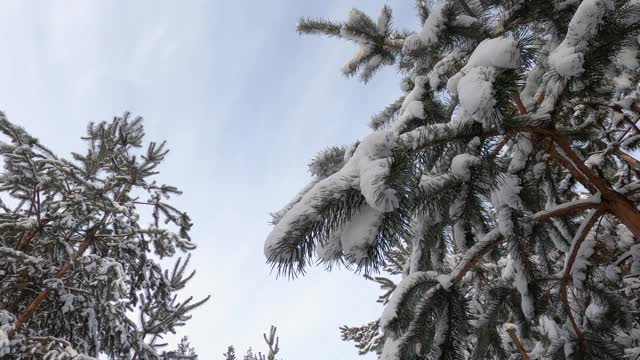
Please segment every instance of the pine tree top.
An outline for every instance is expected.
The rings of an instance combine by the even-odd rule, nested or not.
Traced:
[[[175,186],[157,183],[158,168],[168,153],[164,143],[145,143],[142,118],[132,118],[129,114],[89,126],[85,138],[87,150],[73,154],[71,159],[59,157],[24,130],[10,122],[0,112],[0,128],[5,140],[0,145],[0,157],[5,161],[0,183],[0,274],[0,354],[19,359],[35,356],[53,359],[88,359],[106,355],[110,358],[160,359],[161,337],[183,325],[190,317],[189,312],[207,300],[179,299],[175,296],[196,273],[186,271],[189,259],[177,259],[174,268],[165,269],[157,259],[175,256],[177,251],[187,253],[195,248],[189,234],[192,224],[189,216],[169,203],[169,198],[181,194]]]

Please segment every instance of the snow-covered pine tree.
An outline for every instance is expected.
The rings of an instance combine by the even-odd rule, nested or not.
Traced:
[[[189,356],[193,357],[193,360],[197,360],[197,355],[195,349],[191,344],[189,340],[188,336],[183,336],[181,339],[180,343],[179,343],[176,351],[177,355],[185,356]]]
[[[397,285],[397,278],[406,272],[406,267],[412,252],[412,242],[399,241],[394,243],[390,249],[384,253],[384,261],[382,265],[382,270],[387,276],[378,276],[372,277],[367,274],[364,275],[365,278],[378,284],[383,292],[376,301],[384,305],[387,305],[391,296]],[[374,352],[380,354],[382,350],[384,337],[380,331],[379,320],[374,320],[365,325],[353,327],[344,325],[340,329],[343,341],[353,341],[358,349],[361,355],[370,352]]]
[[[243,357],[243,360],[276,360],[275,356],[279,353],[279,339],[276,335],[277,328],[271,325],[269,335],[263,333],[263,337],[268,347],[268,351],[264,355],[259,351],[256,355],[253,351],[252,347],[248,347],[247,351]],[[228,348],[227,352],[223,354],[226,360],[232,360],[236,359],[235,350],[234,346],[230,345]]]
[[[640,323],[638,297],[640,283],[640,213],[637,208],[640,186],[640,162],[635,157],[640,138],[637,122],[640,114],[639,64],[640,0],[417,0],[416,7],[420,26],[416,32],[401,31],[392,26],[392,11],[386,5],[375,19],[355,8],[344,23],[318,19],[301,19],[297,31],[346,39],[358,45],[357,54],[342,68],[346,76],[358,75],[366,83],[381,66],[397,64],[403,95],[371,119],[372,134],[348,147],[333,147],[319,153],[309,166],[314,180],[280,211],[272,215],[274,227],[264,244],[265,255],[279,273],[299,276],[314,259],[328,265],[343,264],[368,273],[381,269],[399,243],[410,252],[402,266],[402,280],[395,286],[381,318],[367,329],[370,341],[381,335],[381,359],[606,359],[637,358],[640,354]]]
[[[412,242],[399,241],[391,245],[393,246],[384,253],[384,261],[382,265],[382,270],[387,276],[378,276],[372,277],[367,274],[363,275],[367,279],[378,283],[383,292],[376,301],[384,305],[388,304],[390,297],[397,286],[396,279],[406,272],[406,266],[409,262],[412,251]],[[384,343],[384,337],[380,330],[379,320],[376,320],[362,326],[344,326],[340,327],[341,336],[343,341],[354,341],[360,355],[370,352],[381,353]]]
[[[274,326],[270,327],[269,335],[263,333],[263,337],[268,347],[268,351],[264,354],[258,352],[258,360],[276,360],[276,356],[279,352],[279,339],[276,335],[277,328]]]
[[[246,352],[243,358],[243,360],[257,360],[257,355],[254,354],[253,351],[252,347],[249,347]]]
[[[5,163],[0,179],[0,336],[0,356],[6,355],[13,359],[88,359],[99,356],[114,359],[158,359],[161,338],[190,319],[189,312],[207,300],[178,300],[176,295],[195,274],[185,272],[189,260],[178,259],[173,269],[164,269],[158,259],[176,256],[176,251],[188,252],[196,248],[189,236],[192,223],[188,215],[167,202],[170,197],[181,193],[177,188],[156,182],[155,176],[167,153],[164,143],[143,143],[144,132],[141,118],[131,118],[128,113],[111,121],[89,125],[86,137],[87,149],[84,153],[72,153],[72,160],[59,157],[20,127],[11,123],[0,112],[0,129],[6,140],[0,143],[0,155]]]
[[[174,351],[167,352],[162,354],[161,360],[198,360],[198,356],[194,348],[191,344],[187,336],[183,336],[178,344],[177,349]]]
[[[224,354],[223,352],[224,360],[237,360],[237,358],[235,352],[235,347],[231,345],[232,346],[228,346],[227,350]]]

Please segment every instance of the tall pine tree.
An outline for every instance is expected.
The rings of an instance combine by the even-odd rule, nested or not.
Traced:
[[[83,153],[73,153],[71,161],[58,156],[21,128],[11,123],[0,112],[0,131],[4,138],[0,145],[0,155],[5,163],[0,178],[0,327],[0,355],[13,359],[80,360],[98,358],[146,360],[160,358],[161,338],[190,319],[189,312],[207,300],[177,299],[177,294],[195,274],[186,272],[189,257],[177,260],[172,268],[167,269],[157,260],[195,249],[189,234],[192,224],[189,216],[169,203],[170,197],[181,194],[176,187],[157,182],[158,168],[168,153],[164,143],[145,143],[142,119],[125,115],[108,122],[90,123],[85,138],[87,148]]]
[[[314,179],[283,209],[273,214],[274,227],[264,246],[266,256],[281,275],[298,276],[315,260],[328,266],[343,264],[369,274],[393,263],[403,279],[397,284],[385,280],[384,311],[379,319],[362,328],[343,328],[343,338],[357,341],[362,352],[379,351],[381,359],[634,359],[640,356],[640,323],[638,297],[640,285],[640,221],[640,162],[634,157],[640,143],[640,105],[639,70],[640,0],[417,0],[416,7],[420,27],[413,33],[392,27],[392,10],[385,6],[376,19],[354,8],[345,22],[302,18],[297,31],[306,34],[322,34],[351,41],[359,47],[342,72],[366,82],[383,66],[396,65],[403,94],[371,119],[371,134],[352,145],[325,149],[309,165]]]

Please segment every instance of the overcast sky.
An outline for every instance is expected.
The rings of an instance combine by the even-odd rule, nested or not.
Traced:
[[[278,326],[283,359],[358,359],[356,348],[340,340],[338,326],[345,324],[357,325],[376,319],[383,308],[375,302],[378,292],[376,285],[344,270],[327,273],[319,268],[296,280],[276,279],[264,261],[263,242],[270,229],[268,213],[279,209],[310,179],[305,165],[322,147],[349,144],[366,134],[369,117],[397,98],[399,78],[391,71],[382,72],[366,86],[353,79],[344,79],[338,69],[355,52],[354,46],[335,39],[297,36],[294,25],[301,15],[345,20],[354,5],[377,17],[378,10],[387,2],[405,19],[412,15],[413,3],[405,1],[360,0],[106,1],[12,1],[0,2],[0,107],[11,121],[21,125],[62,156],[82,146],[79,139],[89,121],[106,120],[125,111],[144,116],[148,140],[167,140],[172,151],[162,170],[161,181],[179,186],[185,194],[175,202],[190,213],[195,223],[193,237],[198,246],[193,263],[198,273],[188,290],[198,298],[212,293],[213,299],[196,313],[180,335],[188,335],[203,360],[220,359],[228,344],[234,344],[241,354],[248,347],[265,350],[261,335],[272,324]],[[402,24],[419,25],[412,19]]]

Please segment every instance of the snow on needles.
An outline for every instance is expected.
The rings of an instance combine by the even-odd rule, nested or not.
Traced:
[[[492,113],[496,103],[494,95],[493,83],[495,80],[496,72],[495,68],[489,67],[474,67],[469,70],[466,75],[461,78],[457,85],[457,91],[459,98],[460,104],[465,111],[473,118],[479,122],[483,123],[485,118]]]
[[[586,280],[586,271],[590,263],[588,259],[593,255],[596,237],[596,233],[595,229],[590,230],[581,243],[578,240],[579,236],[583,233],[588,225],[594,217],[599,216],[597,210],[591,210],[577,231],[571,245],[570,253],[574,252],[576,246],[579,246],[571,271],[571,275],[573,280],[574,286],[579,289],[583,288],[584,281]],[[564,273],[569,265],[569,256],[565,261]]]
[[[521,58],[517,43],[513,38],[507,37],[498,37],[495,38],[483,40],[476,48],[469,59],[464,69],[480,66],[487,66],[505,69],[515,69],[519,67],[521,62]]]
[[[407,123],[408,122],[416,118],[421,119],[425,118],[424,106],[422,100],[427,91],[426,87],[428,80],[426,76],[416,76],[414,80],[414,88],[406,95],[400,108],[400,117],[394,125],[392,129],[396,132],[401,132]]]
[[[355,217],[349,221],[364,221],[370,225],[367,230],[357,231],[357,236],[352,233],[342,240],[342,252],[356,260],[363,260],[365,255],[362,250],[362,244],[372,245],[380,225],[382,213],[393,211],[399,206],[399,199],[396,191],[386,184],[391,158],[391,152],[398,144],[398,140],[407,123],[412,120],[425,118],[424,106],[422,101],[427,91],[428,78],[424,76],[417,76],[413,79],[414,87],[405,97],[400,107],[400,117],[391,128],[373,132],[359,143],[350,158],[345,155],[345,164],[341,169],[307,188],[282,210],[278,212],[274,228],[267,238],[264,249],[266,256],[274,261],[289,261],[296,250],[287,250],[283,248],[296,248],[304,236],[300,233],[306,225],[321,221],[322,217],[319,210],[323,205],[340,197],[350,189],[360,190],[370,208],[361,210],[362,214],[370,215],[366,221]],[[330,244],[320,244],[321,258],[332,259],[338,254],[339,247],[335,242]],[[342,231],[348,231],[352,226],[347,223]]]
[[[329,263],[340,258],[342,254],[342,231],[340,230],[335,232],[330,236],[328,240],[324,241],[320,241],[316,249],[317,256],[321,261]]]
[[[511,174],[503,174],[498,180],[498,187],[496,191],[492,192],[491,201],[497,213],[497,223],[501,233],[506,236],[512,235],[513,233],[512,211],[522,209],[522,203],[519,194],[522,189],[518,176]]]
[[[403,50],[405,53],[414,51],[421,47],[428,47],[438,42],[438,38],[441,31],[445,28],[447,19],[446,15],[448,3],[444,2],[433,5],[433,6],[427,19],[426,19],[420,32],[409,35],[404,41]]]
[[[414,272],[405,277],[397,286],[389,302],[385,308],[380,319],[380,324],[381,328],[386,329],[390,327],[392,322],[397,319],[398,313],[398,309],[408,293],[416,287],[427,282],[436,282],[435,278],[438,274],[432,271],[427,272]],[[431,293],[434,288],[431,288],[424,297]]]
[[[514,223],[513,215],[515,211],[524,209],[520,195],[522,185],[520,176],[525,168],[529,157],[533,149],[532,141],[526,136],[520,136],[513,146],[512,155],[507,172],[502,174],[498,179],[497,184],[497,189],[492,192],[491,201],[496,211],[498,228],[501,233],[511,241],[518,242],[519,240],[515,238]],[[528,272],[524,260],[516,254],[512,254],[513,278],[513,282],[521,296],[521,304],[522,310],[526,318],[531,319],[535,316],[532,295],[529,291]]]
[[[383,58],[379,54],[372,56],[374,49],[374,47],[370,40],[363,36],[350,30],[348,26],[344,25],[340,30],[340,36],[346,39],[353,41],[359,45],[358,49],[352,58],[346,62],[342,69],[344,74],[349,75],[356,71],[360,63],[365,59],[369,58],[365,66],[372,69],[377,67],[383,62]],[[378,19],[377,27],[380,34],[384,34],[390,18],[385,6]],[[362,21],[366,21],[367,17],[363,12],[357,9],[352,9],[347,24],[354,24]]]
[[[457,178],[462,181],[466,181],[470,180],[471,174],[470,169],[473,167],[479,166],[481,162],[479,158],[475,156],[466,153],[462,153],[454,157],[452,161],[451,168],[451,173]]]
[[[368,205],[364,205],[357,214],[353,216],[343,229],[341,237],[341,241],[343,252],[348,258],[352,259],[357,263],[368,258],[370,249],[375,246],[379,229],[383,219],[384,214]]]
[[[441,83],[441,78],[450,71],[463,56],[462,52],[458,49],[454,49],[448,54],[436,63],[428,74],[429,82],[431,89],[435,90],[439,88]]]
[[[447,88],[450,93],[459,97],[460,106],[477,121],[487,125],[487,115],[492,113],[496,103],[493,86],[498,69],[514,69],[520,66],[521,58],[515,39],[504,37],[483,40],[477,47],[462,70],[448,80]]]
[[[614,9],[614,0],[584,0],[579,6],[570,23],[564,40],[560,43],[556,49],[551,52],[548,59],[549,65],[561,75],[567,78],[578,76],[583,72],[584,54],[590,39],[596,34],[598,26],[601,24],[606,11]]]
[[[453,284],[453,279],[451,275],[443,274],[441,274],[436,277],[436,279],[444,290],[449,290]]]
[[[401,355],[401,350],[400,346],[402,345],[402,338],[394,339],[388,336],[385,341],[382,353],[379,358],[379,360],[392,360],[399,359]]]
[[[317,183],[302,196],[299,201],[283,214],[267,238],[264,250],[267,257],[275,261],[281,261],[289,258],[292,253],[281,253],[283,245],[296,245],[300,240],[300,228],[311,223],[323,221],[320,209],[329,202],[338,199],[349,190],[354,189],[360,191],[370,207],[380,212],[388,212],[397,208],[399,204],[399,199],[395,190],[386,184],[386,177],[389,173],[391,151],[395,145],[395,134],[390,130],[383,130],[370,133],[357,147],[342,169]]]

